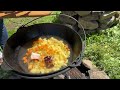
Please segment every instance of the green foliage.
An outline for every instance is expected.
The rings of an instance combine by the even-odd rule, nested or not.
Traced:
[[[101,31],[100,33],[92,35],[88,35],[87,38],[86,44],[87,42],[87,44],[85,52],[85,57],[86,57],[93,61],[98,67],[106,72],[110,77],[110,78],[115,79],[116,79],[120,78],[120,24],[117,25],[109,29]]]

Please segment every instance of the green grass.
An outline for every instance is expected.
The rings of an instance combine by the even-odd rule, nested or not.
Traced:
[[[111,79],[120,79],[120,24],[117,25],[109,29],[104,30],[98,33],[93,34],[89,35],[87,35],[86,47],[85,54],[84,58],[88,58],[89,59],[100,68],[100,69],[105,71]],[[20,18],[16,19],[16,18],[14,19],[5,19],[5,23],[8,30],[9,37],[16,32],[17,29],[22,25],[28,22],[33,19],[35,18]],[[32,23],[30,25],[38,23],[49,22],[53,22],[57,19],[56,18],[51,16],[52,17],[46,17]],[[10,73],[11,72],[6,72],[2,70],[0,70],[0,78],[2,78],[7,77]],[[18,24],[11,22],[11,20],[15,22],[16,22],[20,23]],[[53,12],[56,13],[61,13],[59,12]]]
[[[8,35],[9,37],[13,35],[17,30],[8,30]]]

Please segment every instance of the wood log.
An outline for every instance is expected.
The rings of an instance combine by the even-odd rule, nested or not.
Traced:
[[[80,72],[77,68],[74,68],[72,69],[67,72],[66,73],[67,76],[71,78],[68,79],[87,79],[84,74]]]

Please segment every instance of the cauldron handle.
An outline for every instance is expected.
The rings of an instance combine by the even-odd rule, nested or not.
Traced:
[[[73,67],[75,67],[80,65],[81,64],[82,56],[83,58],[83,53],[85,49],[86,43],[86,36],[85,31],[82,25],[80,24],[78,20],[77,21],[74,17],[64,14],[49,14],[51,15],[47,15],[39,17],[36,18],[21,26],[20,28],[21,28],[25,27],[32,22],[42,18],[42,17],[51,16],[64,16],[69,18],[77,22],[80,27],[81,25],[81,29],[80,30],[78,30],[82,32],[79,33],[82,38],[81,38],[83,42],[82,41],[83,48],[82,46],[82,51],[80,52],[82,52],[75,60],[71,65],[68,66]],[[83,34],[83,38],[82,36]],[[64,24],[65,24],[65,23],[64,22]],[[68,23],[68,25],[69,25],[69,24]],[[19,32],[19,29],[18,30]],[[22,29],[20,29],[20,30],[21,30]],[[83,31],[81,31],[81,30],[82,30]]]

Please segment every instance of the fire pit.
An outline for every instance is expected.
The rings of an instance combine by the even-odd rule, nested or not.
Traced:
[[[68,71],[69,72],[64,73],[52,78],[47,78],[50,79],[90,79],[88,72],[89,69],[87,68],[82,64],[81,65]],[[10,79],[26,79],[24,78],[23,78],[14,73],[13,73],[7,78]],[[11,70],[4,62],[1,67],[2,67],[2,69],[7,71]]]
[[[77,67],[70,70],[64,73],[59,75],[52,78],[46,78],[49,79],[110,79],[107,74],[103,71],[101,71],[93,64],[92,66],[92,62],[89,60],[83,60],[81,64]],[[8,79],[25,79],[27,78],[23,78],[14,73],[10,74],[12,75],[9,75]],[[4,62],[2,65],[2,69],[6,70],[7,71],[11,70]]]

